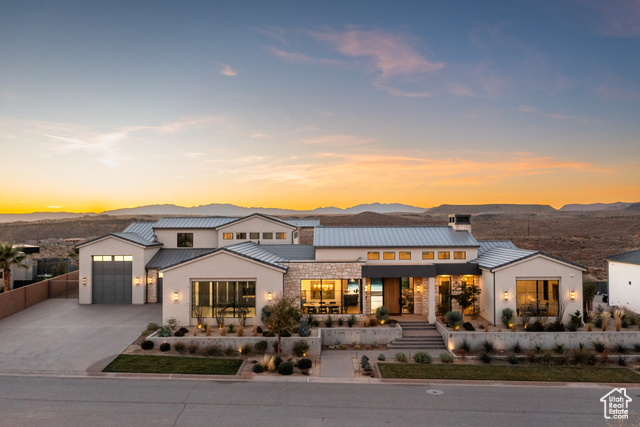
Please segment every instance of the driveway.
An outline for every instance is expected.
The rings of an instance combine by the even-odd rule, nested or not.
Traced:
[[[28,309],[22,311],[0,321],[0,371],[36,371],[71,372],[100,371],[139,336],[149,322],[161,323],[162,309],[161,304],[131,305],[79,305],[77,299],[49,299]]]

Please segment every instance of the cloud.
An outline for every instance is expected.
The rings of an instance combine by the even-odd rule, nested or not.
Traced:
[[[586,118],[580,117],[561,114],[555,113],[548,113],[540,110],[534,107],[522,105],[517,108],[518,111],[526,113],[532,113],[551,118],[557,120],[574,120],[578,121],[582,123],[587,123],[590,121]]]
[[[595,31],[601,34],[612,37],[640,37],[640,0],[576,0],[577,3],[584,7],[593,11],[596,20]]]
[[[335,59],[325,58],[316,58],[310,57],[302,53],[296,52],[286,52],[269,46],[268,51],[274,55],[287,61],[293,63],[307,64],[314,65],[339,65],[343,63]]]
[[[364,138],[352,135],[335,134],[309,138],[304,138],[300,140],[302,142],[306,144],[313,145],[330,145],[345,146],[364,145],[375,140],[371,138]]]
[[[238,73],[229,66],[228,65],[224,65],[223,69],[218,73],[225,76],[237,76]]]
[[[330,43],[343,55],[353,57],[366,57],[370,58],[375,68],[379,70],[384,77],[403,76],[432,72],[443,68],[444,64],[440,62],[431,62],[425,58],[411,46],[405,36],[380,30],[372,30],[368,31],[352,29],[344,32],[335,31],[319,32],[310,32],[311,37]]]

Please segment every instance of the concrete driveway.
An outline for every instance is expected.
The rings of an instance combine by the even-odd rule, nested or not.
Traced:
[[[79,305],[77,299],[50,299],[0,321],[0,371],[36,372],[40,371],[59,372],[71,372],[100,371],[139,336],[149,322],[161,323],[161,304],[131,305]]]

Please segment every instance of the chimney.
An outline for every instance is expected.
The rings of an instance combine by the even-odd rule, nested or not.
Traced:
[[[454,228],[455,231],[467,231],[471,234],[471,220],[470,222],[471,214],[449,214],[449,220],[448,225]]]

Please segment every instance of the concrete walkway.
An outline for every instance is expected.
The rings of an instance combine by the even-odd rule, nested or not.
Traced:
[[[138,337],[148,322],[161,322],[161,304],[133,305],[79,305],[77,299],[50,299],[4,319],[0,320],[0,371],[31,372],[82,372],[86,371],[99,372]]]

